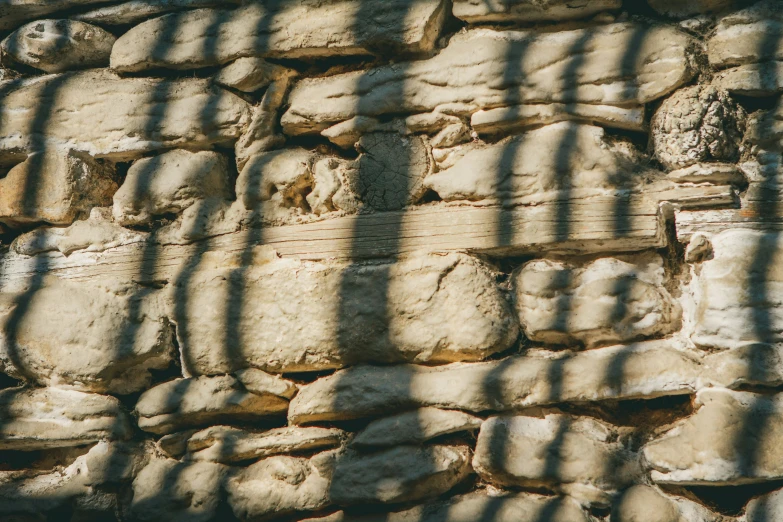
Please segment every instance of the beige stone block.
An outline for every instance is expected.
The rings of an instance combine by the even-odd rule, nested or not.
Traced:
[[[558,21],[585,18],[603,11],[621,8],[622,0],[599,0],[575,4],[566,0],[455,0],[453,7],[454,16],[470,23],[519,21],[524,22],[549,21]]]
[[[352,446],[364,448],[385,447],[407,444],[421,444],[433,438],[448,434],[466,431],[475,431],[481,426],[483,419],[458,411],[425,407],[373,421],[353,438],[351,442]]]

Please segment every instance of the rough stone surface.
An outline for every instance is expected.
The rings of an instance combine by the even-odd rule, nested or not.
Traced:
[[[713,84],[718,87],[737,95],[760,97],[774,96],[783,91],[783,61],[771,61],[758,64],[749,64],[727,69],[716,74]]]
[[[353,446],[366,448],[394,446],[404,444],[420,444],[439,436],[457,432],[478,430],[482,423],[482,419],[462,412],[426,407],[373,421],[350,442]]]
[[[669,179],[679,183],[701,183],[726,184],[742,184],[745,180],[741,170],[735,165],[726,163],[698,163],[691,166],[669,172],[668,175]]]
[[[131,0],[120,3],[99,7],[85,12],[72,15],[71,19],[103,25],[124,25],[142,22],[147,18],[173,11],[196,8],[224,6],[228,4],[239,4],[240,0]]]
[[[192,152],[181,150],[174,150],[155,156],[136,161],[130,168],[122,185],[114,195],[113,215],[116,222],[124,226],[148,224],[154,217],[166,214],[179,214],[199,200],[208,198],[229,199],[230,193],[227,159],[219,153],[210,151]]]
[[[696,414],[675,424],[671,430],[646,445],[643,450],[644,459],[652,470],[651,477],[655,482],[688,485],[734,485],[779,480],[783,474],[780,443],[783,404],[778,396],[769,396],[746,392],[736,392],[718,388],[703,390],[697,393],[695,400]]]
[[[0,43],[0,51],[6,56],[17,63],[51,73],[65,72],[70,70],[103,67],[108,66],[111,50],[116,38],[110,33],[99,27],[79,21],[64,19],[42,20],[30,23],[13,32]]]
[[[27,153],[63,147],[118,161],[135,159],[148,152],[186,145],[191,149],[208,148],[213,145],[232,143],[248,124],[250,113],[248,104],[234,94],[210,85],[208,81],[195,79],[167,80],[147,78],[121,78],[106,70],[91,70],[83,72],[15,80],[2,86],[3,102],[0,108],[0,161]],[[208,117],[202,114],[206,107],[210,108]]]
[[[105,2],[105,0],[60,0],[53,2],[46,0],[4,0],[0,5],[0,30],[5,31],[10,30],[18,26],[23,22],[45,16],[58,11],[87,6]]]
[[[10,170],[0,181],[0,221],[11,226],[42,222],[59,225],[70,225],[77,217],[88,215],[92,207],[107,206],[118,187],[112,166],[79,152],[63,150],[52,150],[34,153]]]
[[[410,51],[426,51],[433,47],[444,18],[444,3],[440,0],[426,0],[410,5],[407,0],[372,1],[372,5],[359,6],[348,0],[325,3],[314,0],[266,5],[252,4],[233,10],[200,9],[181,13],[174,13],[143,22],[120,37],[112,50],[111,65],[114,70],[127,72],[159,67],[187,69],[217,65],[245,56],[266,56],[292,58],[362,55],[378,50],[400,48]],[[362,24],[355,23],[356,19],[369,12],[374,16],[362,18]]]
[[[783,33],[783,9],[778,1],[766,0],[754,4],[746,9],[729,14],[720,20],[707,44],[708,56],[711,65],[718,68],[783,59],[783,42],[780,37]]]
[[[477,133],[490,135],[565,121],[593,122],[602,126],[630,130],[645,131],[644,109],[637,107],[619,107],[608,105],[598,105],[573,103],[565,104],[556,103],[554,104],[526,104],[480,110],[471,115],[471,126]]]
[[[705,161],[733,161],[738,159],[740,141],[745,130],[745,111],[730,98],[727,93],[714,87],[698,85],[680,90],[666,100],[656,112],[651,123],[653,140],[656,157],[668,168],[674,170]]]
[[[534,487],[544,485],[561,489],[578,498],[592,499],[603,499],[608,492],[616,491],[637,481],[642,471],[637,456],[617,438],[622,434],[610,425],[593,419],[559,414],[546,414],[541,417],[517,416],[501,416],[489,418],[482,426],[477,442],[473,464],[474,470],[485,480],[498,485]]]
[[[188,284],[172,288],[172,304],[179,342],[187,371],[197,374],[223,373],[250,366],[273,372],[308,371],[336,368],[364,361],[380,362],[477,360],[507,348],[517,337],[518,329],[507,302],[498,287],[493,284],[492,273],[486,266],[467,256],[451,254],[446,256],[419,256],[394,264],[354,265],[300,262],[274,259],[266,263],[239,268],[226,259],[204,260],[201,271],[189,278]],[[190,295],[185,306],[178,308],[177,295]]]
[[[745,138],[746,142],[758,150],[757,159],[762,163],[776,166],[780,164],[780,159],[777,157],[770,161],[761,153],[762,149],[775,153],[777,153],[783,150],[783,104],[779,100],[771,109],[757,112],[749,118]]]
[[[783,516],[783,491],[778,490],[752,499],[748,504],[746,510],[746,518],[747,522],[763,522],[777,519]]]
[[[362,71],[300,81],[291,92],[289,108],[281,120],[286,134],[314,133],[358,115],[367,116],[431,111],[446,104],[461,105],[460,112],[467,115],[477,110],[522,103],[566,102],[617,105],[639,105],[663,96],[691,79],[690,54],[691,39],[683,33],[667,27],[652,27],[629,24],[614,24],[595,28],[553,33],[476,29],[453,36],[447,47],[431,59],[379,67],[368,73]],[[631,66],[622,58],[632,44],[636,58]],[[497,82],[486,82],[484,78],[504,78]],[[459,69],[463,74],[452,74]],[[573,81],[563,81],[573,76]]]
[[[0,391],[0,412],[2,412],[2,424],[0,424],[0,450],[35,450],[84,445],[104,439],[122,439],[131,435],[130,423],[118,400],[112,397],[56,388],[9,388]]]
[[[177,379],[151,388],[140,396],[135,409],[139,416],[139,426],[146,431],[159,434],[170,433],[186,427],[231,421],[248,421],[259,420],[272,415],[284,414],[288,405],[288,398],[279,396],[273,392],[261,393],[247,391],[235,377],[226,376]]]
[[[581,266],[555,260],[543,259],[532,261],[521,267],[513,276],[517,312],[525,335],[533,341],[555,344],[582,344],[589,347],[608,342],[622,342],[640,338],[665,334],[676,328],[681,310],[664,286],[666,281],[662,258],[654,253],[631,258],[603,258]]]
[[[214,81],[218,84],[245,92],[253,92],[266,87],[275,81],[292,76],[296,73],[290,69],[267,61],[259,57],[250,56],[239,58],[226,66],[214,77]]]
[[[522,21],[526,22],[543,21],[556,21],[585,18],[603,11],[621,8],[621,0],[600,0],[588,2],[572,2],[568,0],[474,0],[454,0],[453,13],[456,17],[471,23],[488,22]]]
[[[19,293],[0,293],[0,369],[6,373],[44,385],[67,385],[87,391],[127,393],[142,390],[152,382],[149,370],[164,369],[173,361],[173,333],[168,319],[164,316],[158,294],[134,285],[123,286],[104,282],[72,282],[48,275]]]
[[[743,4],[743,0],[691,0],[687,1],[667,0],[647,0],[647,3],[657,12],[670,17],[683,17],[708,13],[717,13],[735,7],[739,7]]]

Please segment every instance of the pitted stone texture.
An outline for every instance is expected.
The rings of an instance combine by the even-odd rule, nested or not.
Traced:
[[[172,288],[171,302],[186,371],[196,374],[219,374],[250,366],[276,372],[324,370],[362,362],[447,362],[459,360],[478,360],[509,347],[517,338],[518,328],[505,297],[495,283],[493,273],[486,265],[462,253],[440,256],[419,255],[393,264],[310,263],[278,258],[239,267],[236,260],[218,255],[203,258],[200,268],[186,283]],[[189,297],[181,306],[177,300],[183,293]]]
[[[775,343],[783,340],[783,250],[780,246],[780,234],[743,230],[729,230],[712,237],[713,258],[704,262],[698,278],[699,298],[695,312],[695,328],[691,338],[698,345],[711,348],[738,348],[750,343]]]
[[[27,451],[89,444],[104,439],[119,439],[128,438],[132,433],[128,419],[117,399],[107,396],[57,388],[10,388],[0,391],[0,411],[2,415],[2,424],[0,424],[0,450],[23,450]]]
[[[663,286],[666,281],[662,259],[658,254],[650,253],[628,258],[602,258],[586,264],[578,264],[548,259],[535,260],[525,264],[512,275],[517,310],[525,335],[533,341],[555,344],[581,344],[589,347],[609,342],[621,342],[669,333],[678,327],[681,308]]]
[[[120,78],[109,71],[100,69],[13,81],[2,86],[3,102],[0,108],[0,161],[12,160],[22,154],[61,147],[87,153],[95,157],[106,157],[116,161],[129,161],[152,151],[186,146],[193,151],[218,144],[229,145],[235,142],[249,122],[250,106],[236,95],[210,84],[209,80],[191,79],[168,80],[149,78]],[[209,108],[209,118],[204,117],[204,107]]]
[[[4,0],[0,5],[0,31],[4,31],[11,30],[19,26],[23,22],[42,17],[55,12],[72,8],[87,6],[100,3],[105,3],[105,0],[59,0],[55,3],[48,0]]]
[[[448,491],[466,478],[471,471],[470,463],[471,451],[468,446],[460,445],[451,446],[439,445],[420,446],[401,446],[368,455],[360,454],[350,451],[336,454],[330,493],[331,500],[336,504],[341,505],[372,503],[396,503],[413,501],[435,497]]]
[[[171,326],[163,314],[158,294],[132,284],[121,285],[103,281],[71,281],[52,276],[44,276],[33,286],[17,293],[0,293],[0,369],[11,375],[45,385],[66,385],[87,391],[129,393],[145,388],[151,381],[149,370],[164,369],[173,361],[173,334]]]
[[[69,225],[79,217],[88,215],[92,207],[107,206],[118,187],[113,166],[93,158],[86,154],[64,150],[50,150],[32,154],[26,160],[12,168],[0,181],[0,221],[11,226],[43,222],[58,225]]]
[[[560,122],[491,145],[468,147],[451,165],[427,177],[424,182],[424,186],[435,191],[445,201],[481,201],[500,202],[505,205],[522,204],[533,204],[560,199],[587,197],[604,194],[641,184],[646,178],[655,177],[655,171],[644,172],[632,147],[628,143],[610,144],[604,137],[604,130],[598,127],[570,122]]]
[[[744,134],[746,114],[744,110],[732,100],[726,92],[712,86],[697,85],[679,90],[665,101],[656,112],[651,123],[653,140],[656,157],[669,169],[677,169],[706,161],[734,161],[738,159],[740,142]]]
[[[223,376],[176,379],[151,388],[140,396],[135,409],[139,416],[139,427],[146,431],[158,434],[170,433],[183,428],[219,423],[244,422],[259,420],[272,415],[285,414],[288,407],[288,397],[277,395],[280,391],[275,388],[265,393],[260,390],[249,392],[239,380],[229,375]]]
[[[527,493],[505,493],[498,491],[483,490],[453,497],[439,502],[429,503],[402,511],[372,515],[349,515],[341,511],[326,517],[305,519],[300,522],[475,522],[479,521],[490,522],[510,522],[546,520],[548,522],[588,522],[587,515],[574,500],[566,497],[549,497]]]
[[[672,429],[646,445],[643,450],[644,459],[651,469],[651,477],[655,482],[685,485],[734,485],[779,480],[783,477],[783,450],[779,442],[783,432],[783,400],[777,395],[763,395],[747,392],[736,392],[718,388],[699,391],[694,401],[697,411],[690,417],[675,424]]]
[[[314,427],[290,427],[278,428],[265,431],[252,431],[226,426],[214,426],[194,433],[187,442],[188,458],[192,460],[206,460],[225,463],[231,463],[268,457],[274,455],[291,453],[314,452],[319,450],[333,448],[341,444],[346,437],[346,433],[338,429]]]
[[[131,519],[140,521],[205,522],[213,519],[220,503],[222,484],[229,470],[225,465],[208,462],[181,462],[172,459],[154,458],[138,473],[133,482],[133,497],[129,507]]]
[[[290,107],[281,120],[286,134],[317,133],[334,124],[358,116],[429,112],[451,103],[454,111],[466,116],[477,110],[522,103],[541,103],[564,102],[616,105],[639,105],[663,96],[692,78],[690,51],[693,41],[686,34],[665,26],[653,27],[631,24],[610,24],[587,29],[549,33],[530,31],[498,31],[476,29],[455,35],[440,54],[427,60],[396,64],[361,71],[299,81],[290,94]],[[635,60],[630,67],[623,58],[633,45]],[[494,83],[487,78],[503,79]]]
[[[749,64],[774,60],[783,60],[783,6],[776,0],[765,0],[754,4],[746,9],[729,14],[720,20],[707,44],[710,64],[717,68]]]
[[[504,416],[490,417],[481,427],[472,465],[480,477],[496,485],[538,487],[544,485],[567,492],[579,500],[606,502],[608,494],[634,483],[641,477],[641,469],[637,455],[632,452],[618,439],[622,434],[617,428],[592,418],[550,413],[541,417],[523,416]]]
[[[584,402],[609,399],[651,398],[669,395],[689,394],[709,382],[695,353],[678,347],[674,339],[595,349],[584,352],[541,352],[483,363],[460,363],[436,367],[405,365],[389,367],[360,366],[343,370],[302,387],[289,407],[289,421],[297,424],[387,415],[392,412],[427,406],[480,412],[492,410],[501,411],[562,402]]]
[[[107,5],[81,13],[72,15],[71,19],[104,25],[128,25],[140,23],[149,18],[172,11],[216,6],[224,7],[228,4],[239,4],[242,0],[131,0],[113,5]]]
[[[743,0],[689,0],[685,1],[673,0],[647,0],[648,4],[659,13],[671,17],[683,17],[708,13],[716,13],[730,9],[734,7],[742,6]]]
[[[351,444],[356,447],[367,448],[393,446],[404,444],[421,444],[430,439],[443,435],[465,431],[475,431],[482,425],[483,419],[458,411],[448,410],[426,407],[373,421],[352,440]]]
[[[454,0],[453,15],[470,23],[520,21],[524,22],[547,21],[558,21],[585,18],[603,11],[621,8],[622,0],[596,0],[585,2],[575,2],[568,0]]]
[[[103,67],[108,66],[112,47],[116,39],[114,35],[97,26],[74,20],[59,19],[36,21],[19,28],[4,39],[0,45],[0,52],[17,63],[52,73],[64,72],[71,70]]]
[[[214,80],[218,84],[236,89],[245,92],[254,92],[274,82],[294,75],[295,71],[279,65],[268,62],[262,58],[250,56],[239,58],[225,67],[215,75]]]
[[[229,199],[232,191],[229,186],[227,159],[220,153],[208,151],[192,152],[185,150],[175,150],[151,157],[138,160],[130,168],[122,185],[114,195],[113,216],[118,223],[125,226],[149,224],[155,217],[167,214],[179,214],[199,200],[208,198]]]
[[[413,3],[406,0],[371,0],[360,5],[350,0],[340,0],[324,3],[319,0],[306,0],[299,2],[280,2],[268,5],[252,4],[233,10],[201,9],[166,15],[141,23],[119,38],[112,51],[111,64],[113,69],[125,72],[140,71],[152,68],[190,69],[218,65],[246,56],[268,56],[280,58],[319,58],[333,56],[365,55],[374,51],[387,52],[397,49],[410,52],[432,50],[444,20],[444,2],[440,0],[425,0]],[[356,24],[357,17],[361,17],[362,23]]]

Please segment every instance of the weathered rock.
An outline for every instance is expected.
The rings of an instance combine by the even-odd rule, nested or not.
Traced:
[[[125,226],[149,224],[154,217],[166,214],[179,214],[200,199],[213,198],[228,200],[232,194],[229,185],[228,165],[226,157],[219,153],[210,151],[192,152],[185,150],[173,150],[159,155],[136,161],[130,168],[122,185],[114,195],[113,215],[117,223]]]
[[[465,200],[472,201],[498,201],[506,205],[521,204],[533,204],[560,199],[587,197],[604,194],[639,184],[645,179],[656,175],[654,171],[645,172],[638,162],[633,148],[622,142],[614,147],[604,139],[604,130],[598,127],[570,122],[552,124],[491,145],[477,145],[468,149],[450,166],[428,176],[424,182],[424,187],[434,190],[445,201]]]
[[[332,467],[331,459],[317,456],[313,460],[283,456],[274,456],[262,460],[246,468],[235,468],[231,476],[226,482],[228,501],[235,515],[241,520],[262,520],[299,511],[313,511],[324,508],[330,504],[329,496]]]
[[[346,213],[354,213],[360,210],[363,206],[359,193],[358,176],[355,162],[336,158],[327,157],[316,160],[312,166],[313,178],[313,185],[312,190],[305,198],[312,213],[319,215],[335,211],[342,211]]]
[[[720,20],[707,44],[709,63],[717,68],[722,68],[766,61],[783,59],[783,6],[775,0],[768,0],[755,3],[746,9],[729,14]]]
[[[290,135],[319,132],[334,124],[358,116],[428,112],[447,104],[460,105],[453,110],[467,116],[476,110],[526,103],[544,103],[563,102],[637,106],[665,95],[691,78],[690,57],[691,37],[669,27],[653,27],[630,24],[611,24],[588,29],[548,33],[476,29],[453,36],[448,46],[436,56],[427,60],[383,66],[374,69],[300,81],[291,92],[289,109],[282,117],[283,130]],[[631,49],[635,58],[632,64],[622,57]],[[495,83],[487,78],[503,79]]]
[[[88,153],[95,157],[107,157],[115,161],[126,161],[137,158],[148,152],[182,146],[195,150],[217,144],[230,145],[238,138],[249,122],[250,110],[248,104],[237,96],[211,84],[208,80],[191,79],[167,80],[148,78],[121,78],[106,70],[88,71],[13,81],[3,85],[3,102],[0,108],[0,162],[31,152],[54,149],[60,147]],[[208,117],[202,112],[208,107]]]
[[[9,388],[0,391],[0,450],[34,450],[83,445],[106,439],[120,439],[130,437],[131,428],[118,400],[112,397],[56,388]]]
[[[188,441],[191,436],[200,430],[193,429],[165,435],[156,442],[157,449],[165,456],[175,459],[180,459],[186,454]]]
[[[777,394],[772,396],[716,388],[702,390],[697,393],[694,402],[697,410],[694,415],[675,424],[671,430],[646,445],[643,450],[644,457],[651,470],[651,477],[655,482],[687,485],[730,485],[754,483],[777,480],[783,477],[783,450],[779,442],[783,432],[783,402]]]
[[[738,159],[739,145],[745,130],[745,111],[731,99],[727,93],[712,86],[697,85],[682,89],[663,102],[653,117],[651,125],[653,141],[656,156],[668,169],[677,169],[707,161],[734,161]]]
[[[621,434],[618,429],[592,418],[550,413],[540,417],[520,416],[503,416],[491,417],[481,426],[472,465],[480,477],[494,484],[509,486],[538,486],[543,485],[569,492],[572,496],[590,501],[608,501],[607,495],[633,483],[642,476],[638,456],[629,450],[618,438]]]
[[[129,507],[130,514],[133,520],[146,521],[169,520],[173,522],[205,522],[213,519],[221,499],[221,485],[228,472],[229,467],[209,462],[180,462],[172,459],[154,458],[138,473],[133,482],[133,497]]]
[[[291,76],[285,76],[272,82],[266,90],[260,103],[252,109],[252,115],[249,125],[237,141],[235,145],[235,153],[237,168],[241,172],[250,158],[257,154],[280,147],[285,142],[285,138],[278,133],[278,112],[288,92],[291,82]]]
[[[11,226],[42,222],[60,225],[69,225],[80,216],[89,214],[91,208],[108,204],[118,187],[113,166],[93,158],[86,154],[68,150],[51,150],[32,154],[23,162],[12,168],[5,177],[0,178],[0,221]]]
[[[235,265],[237,260],[218,256],[204,258],[198,271],[172,290],[173,313],[186,370],[194,374],[219,374],[250,366],[276,372],[324,370],[362,362],[377,362],[478,360],[509,347],[516,338],[518,330],[507,303],[487,266],[466,255],[452,254],[444,256],[421,255],[393,264],[350,265],[343,263],[311,263],[276,259],[241,267]],[[176,302],[183,293],[188,296],[186,304]]]
[[[654,487],[643,485],[636,485],[622,492],[618,499],[613,505],[611,517],[612,522],[680,522],[680,514],[677,504],[662,494]]]
[[[484,420],[462,412],[426,407],[384,418],[372,422],[351,441],[352,446],[363,447],[372,447],[395,446],[405,444],[421,444],[428,440],[442,435],[464,431],[472,431],[478,429]]]
[[[104,282],[70,281],[49,275],[42,277],[30,287],[20,293],[0,293],[0,369],[8,374],[46,385],[67,385],[87,391],[126,393],[140,390],[149,385],[151,378],[149,370],[166,368],[173,359],[173,338],[171,326],[163,314],[158,294],[131,284],[121,285]]]
[[[471,115],[471,125],[476,132],[483,135],[490,135],[565,121],[577,121],[587,123],[591,122],[603,126],[628,130],[641,131],[645,130],[644,111],[642,107],[619,107],[608,105],[599,105],[574,103],[566,104],[556,103],[552,104],[526,104],[480,110]]]
[[[187,446],[190,460],[206,460],[225,463],[231,463],[283,454],[305,452],[337,447],[345,438],[346,434],[342,430],[316,427],[288,427],[273,429],[261,432],[223,426],[215,426],[197,432],[188,439]]]
[[[482,491],[477,491],[463,495],[457,496],[438,502],[425,504],[403,511],[371,515],[348,515],[342,511],[327,517],[308,519],[300,522],[477,522],[518,522],[522,520],[545,520],[549,522],[587,522],[587,516],[575,501],[566,497],[548,497],[527,493],[509,493]]]
[[[105,25],[127,25],[136,24],[154,16],[177,10],[219,6],[226,6],[226,4],[239,4],[241,0],[131,0],[114,5],[107,5],[81,13],[73,14],[70,19]]]
[[[103,67],[108,66],[111,49],[117,37],[101,28],[87,23],[66,19],[57,20],[42,20],[30,23],[18,29],[5,38],[0,45],[0,51],[15,62],[51,73],[64,72],[70,70]]]
[[[683,17],[707,13],[714,13],[724,11],[743,4],[743,0],[689,0],[685,1],[671,0],[647,0],[648,4],[659,13],[671,17]]]
[[[471,471],[470,463],[471,451],[467,446],[432,445],[423,447],[401,446],[376,453],[364,455],[348,452],[337,455],[330,490],[330,499],[338,505],[345,505],[365,503],[394,503],[418,500],[437,496],[448,491],[468,476]]]
[[[774,343],[783,340],[783,272],[779,234],[744,230],[730,230],[711,237],[714,258],[704,262],[698,278],[699,298],[695,312],[695,326],[692,338],[697,345],[713,348],[736,348],[751,343]]]
[[[668,173],[668,178],[679,183],[701,183],[724,184],[740,184],[744,182],[745,178],[740,170],[736,165],[727,163],[696,163],[696,164],[680,169],[675,170]]]
[[[251,392],[245,389],[238,379],[228,375],[223,376],[177,379],[156,386],[143,393],[140,397],[135,408],[139,416],[139,427],[146,431],[159,434],[171,433],[183,428],[210,424],[249,421],[262,419],[271,415],[278,415],[286,412],[288,405],[288,398],[275,395],[276,389],[267,393]]]
[[[617,9],[621,7],[621,0],[600,0],[576,4],[567,0],[489,0],[454,0],[453,15],[470,23],[520,21],[526,22],[539,21],[556,21],[585,18],[605,10]]]
[[[583,265],[547,259],[529,261],[513,274],[516,307],[525,334],[530,340],[553,344],[581,344],[589,347],[608,342],[620,342],[669,333],[678,327],[681,308],[664,287],[666,280],[662,259],[658,254],[651,253],[627,258],[602,258]]]
[[[716,74],[713,81],[716,86],[737,95],[760,97],[769,97],[779,94],[783,89],[783,61],[771,61],[757,64],[749,64],[727,69]]]
[[[460,363],[436,367],[405,365],[389,367],[361,366],[340,371],[302,387],[289,407],[289,421],[299,424],[310,422],[349,419],[389,414],[393,412],[426,406],[479,412],[491,410],[500,411],[561,402],[583,402],[607,399],[651,398],[669,395],[688,394],[708,383],[695,354],[677,347],[673,339],[597,349],[579,353],[538,353],[482,363]]]
[[[245,92],[253,92],[267,86],[273,82],[295,75],[295,71],[282,66],[270,63],[259,57],[250,56],[239,58],[225,67],[214,76],[214,81],[218,84]]]
[[[250,4],[235,10],[202,9],[166,15],[141,23],[119,38],[112,51],[111,65],[114,70],[128,72],[163,67],[178,69],[188,69],[222,64],[244,56],[268,56],[281,58],[306,58],[359,55],[398,48],[410,52],[432,50],[445,16],[444,1],[428,0],[412,3],[407,0],[372,1],[361,6],[349,0],[342,0],[326,3],[315,0],[302,2],[284,2],[270,5]]]
[[[748,503],[745,510],[747,522],[769,522],[783,517],[783,490],[778,490],[755,498]]]
[[[141,243],[147,240],[149,234],[124,228],[112,221],[112,211],[110,207],[93,207],[87,220],[78,220],[68,227],[39,227],[19,236],[13,241],[11,248],[19,254],[30,256],[43,252],[58,251],[66,255],[76,251],[99,252],[118,246],[136,243]]]
[[[86,6],[101,3],[105,3],[105,0],[59,0],[55,3],[48,0],[3,0],[0,4],[0,31],[7,31],[19,26],[23,22],[48,15],[55,12],[72,8]]]
[[[270,374],[255,368],[248,368],[235,372],[236,377],[249,392],[261,395],[270,394],[289,399],[293,398],[298,391],[298,386],[293,382],[276,375]]]
[[[745,138],[746,142],[754,148],[768,151],[774,154],[760,154],[759,160],[764,166],[769,165],[770,171],[760,173],[767,179],[770,174],[775,175],[783,171],[780,167],[781,163],[779,154],[783,149],[783,102],[779,102],[769,110],[760,111],[749,118]],[[762,177],[750,181],[763,181]],[[772,155],[772,158],[765,157]]]

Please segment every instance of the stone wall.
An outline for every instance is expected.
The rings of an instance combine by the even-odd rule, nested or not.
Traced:
[[[58,0],[0,0],[0,522],[204,521],[415,522],[783,522],[783,140],[783,4],[775,0]]]

